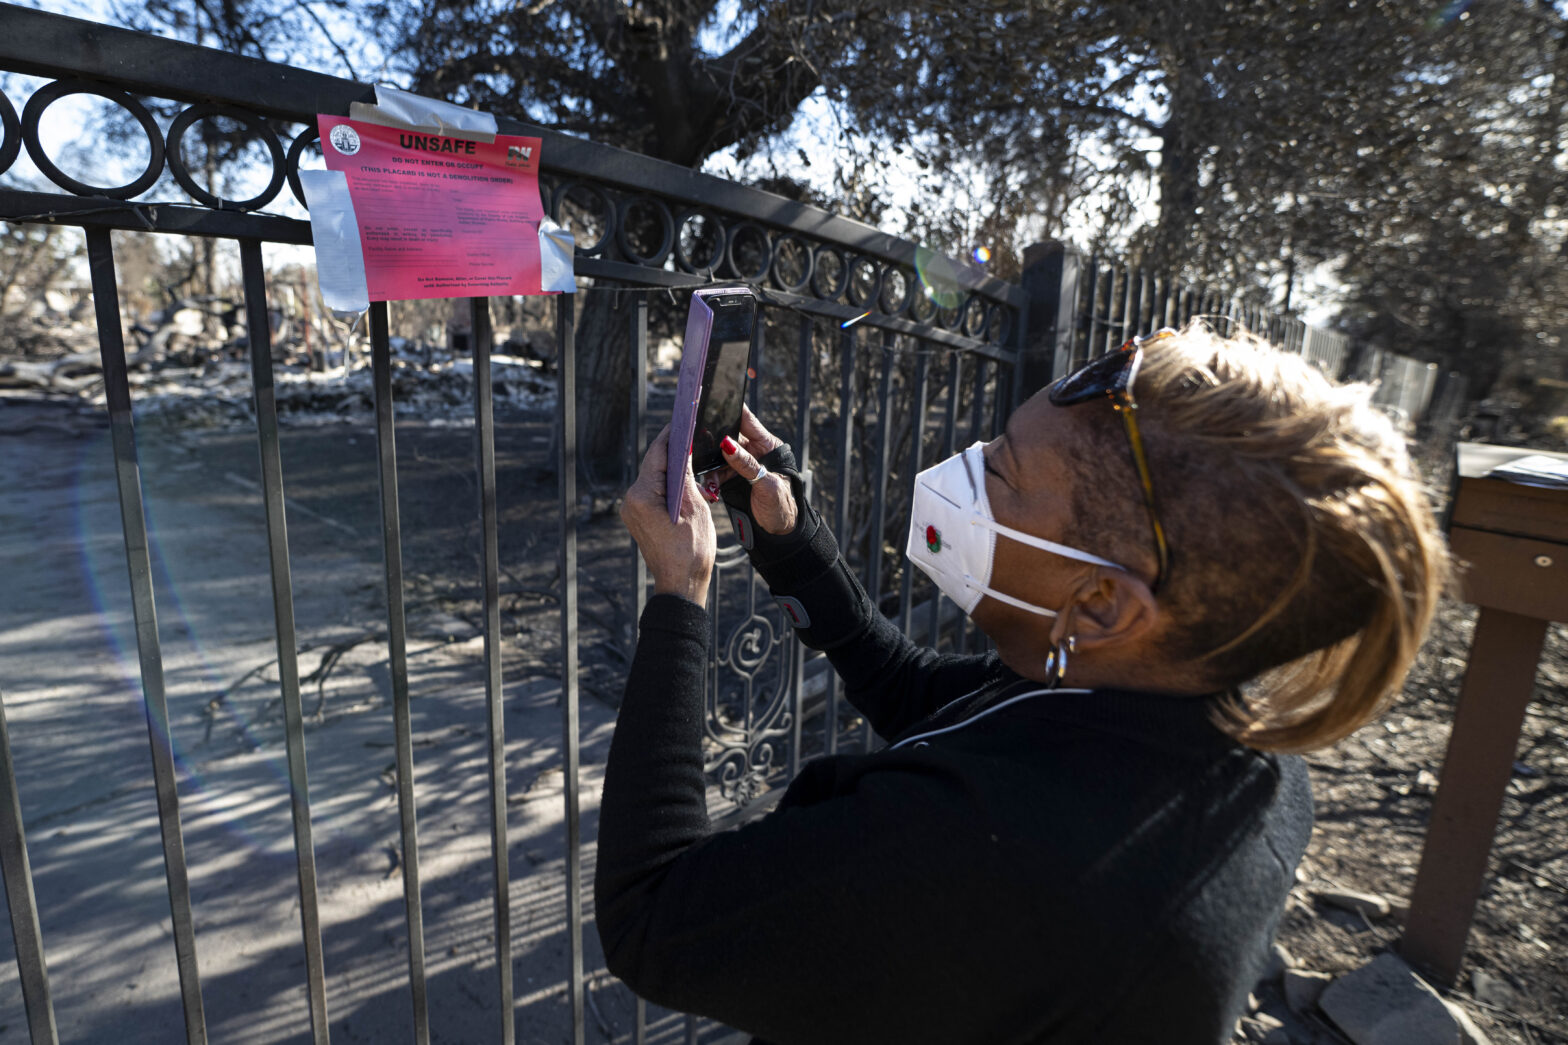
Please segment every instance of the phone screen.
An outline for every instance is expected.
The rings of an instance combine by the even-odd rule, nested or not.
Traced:
[[[717,446],[725,435],[733,436],[738,432],[747,382],[747,371],[751,349],[755,304],[749,295],[715,299],[712,303],[714,317],[703,383],[703,391],[693,438],[692,466],[697,473],[720,467],[724,462]]]

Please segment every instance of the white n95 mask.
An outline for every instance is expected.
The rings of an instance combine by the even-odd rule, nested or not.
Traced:
[[[983,451],[984,443],[978,441],[964,451],[916,475],[906,553],[909,559],[933,580],[940,591],[954,601],[967,616],[985,595],[1041,616],[1055,617],[1056,612],[997,591],[991,585],[996,534],[1072,559],[1117,569],[1124,568],[1107,560],[1003,525],[994,520],[986,493]]]

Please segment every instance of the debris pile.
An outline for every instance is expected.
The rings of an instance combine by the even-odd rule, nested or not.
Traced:
[[[157,315],[151,323],[128,325],[127,368],[137,422],[201,428],[251,424],[254,415],[248,345],[243,326],[231,326],[232,310],[217,302],[184,302]],[[281,424],[308,425],[364,418],[374,411],[374,397],[369,350],[361,333],[325,347],[318,332],[314,346],[284,319],[275,334],[273,369],[278,417]],[[0,357],[0,398],[76,400],[85,411],[102,411],[105,401],[102,367],[91,317],[68,325],[51,325],[47,337],[12,338],[6,354]],[[435,422],[467,423],[472,417],[472,362],[469,358],[404,338],[391,338],[394,412]],[[492,359],[494,403],[521,408],[546,408],[554,400],[555,384],[549,361],[529,340],[507,341]],[[216,328],[225,340],[209,340]]]
[[[1480,1027],[1472,1013],[1485,1015],[1490,1024],[1522,1029],[1527,1042],[1556,1040],[1552,1030],[1523,1017],[1516,1010],[1519,990],[1502,975],[1474,966],[1452,992],[1439,992],[1392,949],[1385,950],[1338,974],[1306,968],[1282,943],[1275,943],[1264,973],[1248,998],[1247,1012],[1236,1022],[1232,1045],[1489,1045],[1496,1040]],[[1300,908],[1308,897],[1317,917],[1330,921],[1356,921],[1368,927],[1379,925],[1396,932],[1408,911],[1404,902],[1374,893],[1332,887],[1302,885],[1292,894],[1291,905]]]

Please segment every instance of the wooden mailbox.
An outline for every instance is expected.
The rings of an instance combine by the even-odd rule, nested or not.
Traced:
[[[1469,443],[1460,445],[1449,523],[1450,546],[1464,566],[1463,597],[1481,607],[1400,949],[1404,955],[1447,985],[1457,977],[1476,903],[1480,893],[1504,792],[1512,772],[1519,733],[1532,692],[1547,623],[1568,620],[1568,487],[1539,485],[1507,475],[1528,456],[1547,467],[1568,468],[1568,454]]]

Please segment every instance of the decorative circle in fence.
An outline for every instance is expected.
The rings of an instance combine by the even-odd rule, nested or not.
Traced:
[[[956,303],[950,306],[937,305],[934,321],[937,326],[945,330],[954,331],[958,329],[963,311],[962,303]]]
[[[908,316],[912,321],[923,325],[931,323],[934,319],[936,314],[936,305],[925,287],[917,281],[911,284],[907,309]]]
[[[304,150],[313,143],[319,141],[319,128],[311,124],[295,138],[288,149],[285,162],[286,175],[292,193],[301,206],[308,206],[298,174]]]
[[[986,302],[976,294],[971,294],[963,304],[960,314],[960,330],[965,336],[976,339],[982,339],[986,330],[987,314]]]
[[[169,168],[176,181],[193,199],[219,210],[254,211],[271,202],[281,190],[287,171],[285,154],[276,135],[259,116],[233,107],[202,103],[181,111],[171,123],[166,140],[166,157]],[[250,199],[235,201],[214,195],[197,184],[186,167],[180,148],[184,134],[198,121],[214,117],[222,117],[234,120],[249,128],[267,148],[271,162],[271,175],[265,190]]]
[[[683,271],[701,275],[712,275],[724,261],[728,246],[727,238],[722,224],[714,214],[704,208],[694,208],[683,212],[678,219],[675,246],[676,263]],[[711,241],[711,246],[699,265],[698,258],[704,241]]]
[[[737,279],[747,283],[759,283],[766,278],[772,264],[772,244],[765,229],[755,222],[743,221],[731,226],[726,237],[726,259],[729,269]],[[749,266],[743,262],[747,258],[753,259]]]
[[[22,143],[21,124],[13,104],[4,93],[0,91],[0,133],[0,162],[0,173],[6,172],[19,156]]]
[[[582,203],[572,197],[573,193],[585,194],[595,199],[602,217],[602,227],[597,238],[585,246],[574,230],[574,236],[578,241],[575,254],[585,256],[594,256],[602,253],[616,233],[616,208],[605,190],[591,183],[574,179],[562,183],[554,193],[550,210],[551,217],[559,224],[566,226],[572,223],[570,215],[566,215],[566,207],[569,202],[578,212],[579,223],[585,230],[590,226],[587,219],[590,212]]]
[[[914,275],[907,267],[895,265],[891,265],[883,268],[881,284],[878,295],[878,309],[888,316],[900,316],[911,305],[912,299],[916,296]]]
[[[815,266],[815,255],[809,244],[799,236],[786,233],[774,241],[770,275],[775,286],[782,291],[793,294],[803,293],[812,282]]]
[[[836,300],[844,293],[850,278],[849,263],[845,252],[837,247],[829,245],[820,245],[815,252],[814,270],[811,279],[811,289],[817,297],[826,300]]]
[[[55,184],[77,195],[129,200],[151,188],[162,173],[165,155],[163,137],[149,110],[127,93],[87,81],[67,79],[53,82],[36,91],[25,106],[22,116],[22,138],[35,165]],[[46,153],[39,138],[39,126],[42,115],[49,106],[61,98],[78,94],[89,94],[103,98],[123,108],[137,120],[147,137],[150,153],[146,169],[135,180],[119,186],[98,186],[82,182],[68,176],[56,166]]]
[[[648,267],[661,267],[675,243],[675,219],[669,208],[663,201],[649,195],[637,195],[622,199],[617,208],[616,238],[623,257],[631,263]],[[649,254],[638,250],[633,239],[640,224],[636,218],[650,212],[658,224],[658,246]]]
[[[857,307],[868,309],[878,305],[882,279],[881,268],[874,259],[865,255],[856,255],[850,260],[846,290],[848,301]]]

